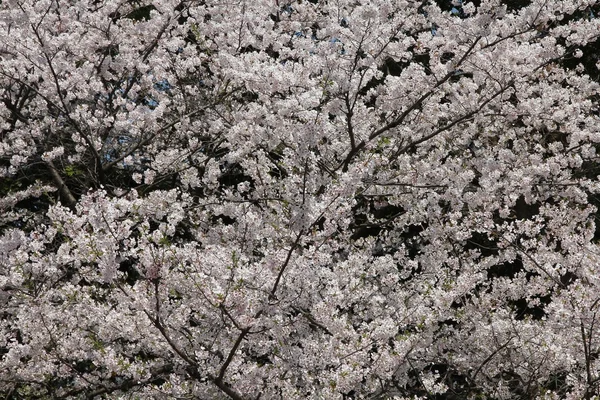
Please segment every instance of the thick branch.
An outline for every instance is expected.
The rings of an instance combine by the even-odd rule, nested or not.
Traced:
[[[244,398],[223,381],[217,381],[215,380],[214,382],[216,386],[226,394],[233,400],[244,400]]]
[[[356,147],[355,135],[354,132],[352,120],[353,114],[353,108],[350,104],[349,98],[347,93],[345,97],[345,101],[347,110],[346,116],[347,124],[347,128],[350,140],[351,148],[351,150],[355,149]]]
[[[66,203],[68,207],[73,209],[76,205],[77,201],[64,181],[60,175],[54,163],[51,160],[46,162],[48,166],[54,182],[58,189],[61,199]]]
[[[293,253],[297,247],[303,234],[303,231],[300,231],[297,236],[295,240],[287,254],[286,258],[280,269],[277,277],[270,294],[270,298],[276,299],[276,292],[281,279],[291,259]]]
[[[227,358],[221,367],[219,374],[215,380],[215,382],[223,382],[224,377],[227,369],[234,357],[237,350],[241,344],[241,343],[248,334],[250,330],[249,328],[244,328],[236,340],[227,357]]]

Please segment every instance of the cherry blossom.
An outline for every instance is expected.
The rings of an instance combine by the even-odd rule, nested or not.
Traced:
[[[0,3],[0,385],[5,398],[410,399],[457,398],[590,399],[600,395],[600,273],[598,168],[600,76],[598,72],[600,5],[596,0],[466,1],[249,1],[9,0]]]

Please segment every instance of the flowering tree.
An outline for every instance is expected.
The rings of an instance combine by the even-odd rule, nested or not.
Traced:
[[[6,398],[203,398],[210,399],[495,398],[591,398],[600,393],[600,245],[596,220],[599,193],[597,149],[600,143],[598,63],[600,28],[600,3],[594,0],[483,1],[474,3],[383,0],[368,1],[60,0],[10,0],[0,2],[0,390]]]

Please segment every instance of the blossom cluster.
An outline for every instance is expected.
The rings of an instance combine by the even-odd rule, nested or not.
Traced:
[[[483,398],[590,399],[600,395],[600,244],[599,212],[600,86],[600,2],[593,0],[446,1],[194,0],[10,0],[0,2],[0,392],[6,398],[384,399]]]

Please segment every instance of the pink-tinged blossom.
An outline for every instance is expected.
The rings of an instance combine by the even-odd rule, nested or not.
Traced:
[[[366,2],[259,1],[238,2],[158,0],[150,2],[21,0],[0,3],[0,394],[22,398],[104,398],[309,399],[475,397],[495,398],[590,399],[600,395],[599,333],[600,253],[598,242],[599,62],[600,4],[594,0],[537,0],[507,4],[493,0],[420,2],[381,0]]]

